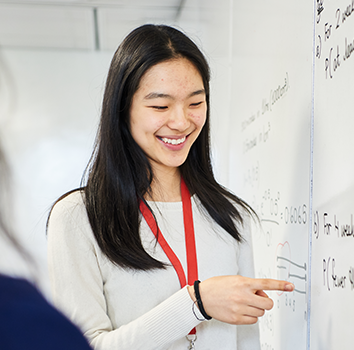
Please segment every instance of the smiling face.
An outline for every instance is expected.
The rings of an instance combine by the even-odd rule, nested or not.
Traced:
[[[191,147],[198,136],[206,120],[207,106],[204,86],[200,73],[190,61],[184,58],[179,58],[160,63],[150,68],[142,77],[138,88],[133,97],[130,112],[130,128],[132,136],[148,158],[155,174],[161,171],[171,170],[175,169],[184,163]]]

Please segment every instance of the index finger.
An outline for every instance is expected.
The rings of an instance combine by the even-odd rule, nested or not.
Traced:
[[[294,290],[295,286],[291,283],[287,281],[271,279],[256,279],[256,282],[254,286],[257,290],[266,290],[283,291],[290,292]]]

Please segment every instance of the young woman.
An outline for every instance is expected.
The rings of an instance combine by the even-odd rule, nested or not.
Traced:
[[[88,171],[87,185],[61,198],[53,208],[48,225],[49,266],[54,298],[59,306],[81,327],[95,349],[107,350],[120,349],[192,349],[194,345],[199,349],[259,349],[257,321],[273,304],[263,290],[272,289],[292,291],[293,286],[285,281],[251,279],[253,275],[252,255],[248,222],[253,211],[241,200],[229,192],[215,181],[211,166],[209,148],[209,67],[203,55],[193,42],[179,31],[167,26],[146,25],[136,29],[127,36],[114,55],[107,80],[97,143]]]

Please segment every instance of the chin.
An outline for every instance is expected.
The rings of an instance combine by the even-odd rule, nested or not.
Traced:
[[[175,161],[169,162],[164,163],[165,166],[171,168],[177,168],[184,164],[186,160],[187,157],[183,158],[183,159],[179,161]]]

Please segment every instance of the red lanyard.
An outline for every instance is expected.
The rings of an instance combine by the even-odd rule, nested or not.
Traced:
[[[181,179],[181,192],[183,211],[183,215],[185,235],[185,240],[187,260],[188,285],[193,285],[194,281],[198,280],[198,271],[194,229],[191,199],[189,191],[182,177]],[[151,212],[143,201],[140,201],[140,210],[151,230],[157,238],[158,242],[173,266],[178,276],[181,287],[182,289],[187,283],[185,274],[180,261],[167,242],[159,229]]]

